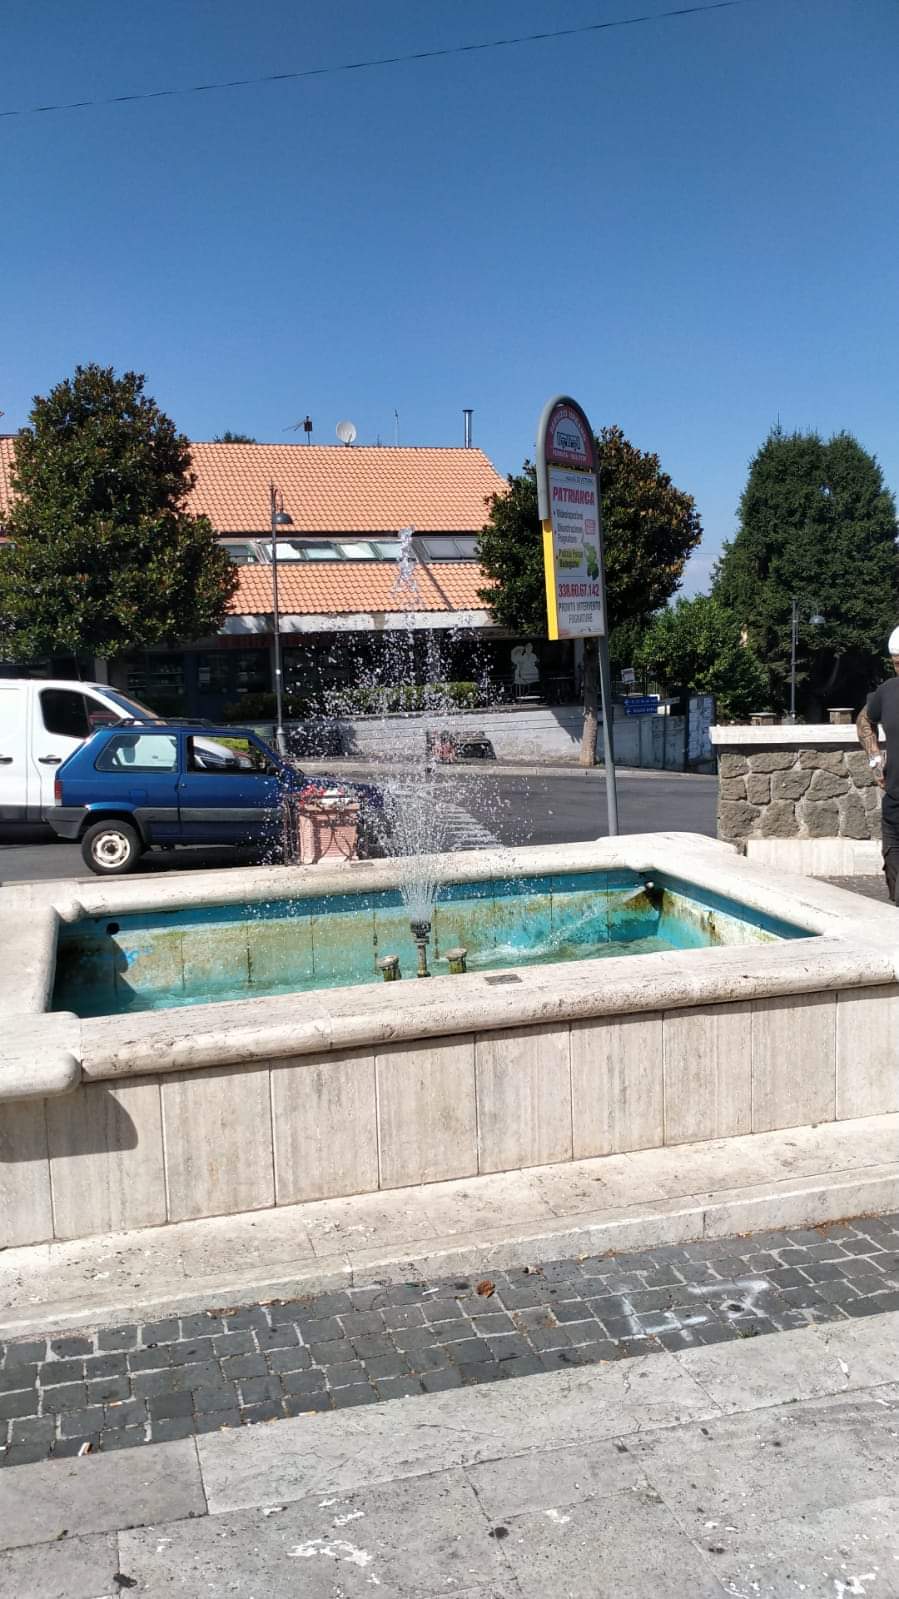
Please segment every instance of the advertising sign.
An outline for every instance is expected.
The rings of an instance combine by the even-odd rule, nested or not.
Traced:
[[[600,636],[606,632],[602,591],[597,478],[595,474],[550,464],[547,468],[550,506],[550,528],[544,530],[544,542],[552,545],[545,553],[548,616],[550,638],[565,639]]]

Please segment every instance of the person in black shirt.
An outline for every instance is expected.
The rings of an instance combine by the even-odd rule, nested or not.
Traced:
[[[858,737],[869,758],[869,763],[876,780],[883,790],[881,817],[882,845],[885,875],[891,900],[897,904],[897,886],[899,882],[899,675],[872,691],[856,722]],[[895,673],[899,674],[899,627],[889,637],[888,648]],[[879,730],[882,726],[885,737],[885,758],[880,749]]]

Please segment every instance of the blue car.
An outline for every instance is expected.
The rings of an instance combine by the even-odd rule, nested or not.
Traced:
[[[360,853],[377,853],[383,839],[385,822],[384,794],[376,787],[316,776],[312,781],[249,729],[215,727],[175,721],[121,723],[98,730],[64,761],[56,774],[54,807],[47,810],[47,819],[59,837],[80,841],[85,864],[98,875],[117,875],[133,870],[146,849],[196,845],[255,845],[269,850],[282,843],[286,801],[309,783],[337,783],[361,802]],[[230,758],[210,760],[210,740],[227,740]]]

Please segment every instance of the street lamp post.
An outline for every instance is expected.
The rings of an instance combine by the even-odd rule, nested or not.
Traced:
[[[790,684],[790,722],[795,724],[796,718],[797,658],[799,637],[800,599],[794,595],[791,600],[791,661]],[[824,621],[824,617],[815,611],[809,618],[812,625],[821,625]]]
[[[279,754],[286,756],[287,752],[285,732],[283,722],[283,687],[281,653],[280,618],[278,586],[278,566],[277,535],[279,527],[293,525],[293,518],[283,509],[283,497],[270,481],[271,562],[272,578],[273,631],[274,677],[276,708],[276,744]]]

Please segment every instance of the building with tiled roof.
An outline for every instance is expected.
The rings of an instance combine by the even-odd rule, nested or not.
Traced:
[[[196,482],[187,502],[191,511],[207,515],[239,567],[238,585],[219,637],[179,649],[135,652],[111,667],[117,684],[159,710],[220,717],[225,707],[271,692],[274,619],[271,525],[272,495],[284,520],[277,537],[278,623],[287,692],[326,699],[332,688],[404,674],[423,682],[433,675],[436,654],[444,678],[511,683],[510,638],[493,624],[478,591],[485,583],[476,558],[477,535],[486,520],[489,498],[508,486],[484,453],[474,447],[334,446],[200,442],[191,446]],[[0,526],[9,503],[15,439],[0,437]],[[410,642],[401,668],[390,639],[406,634]],[[399,560],[406,544],[415,560],[410,583]]]

